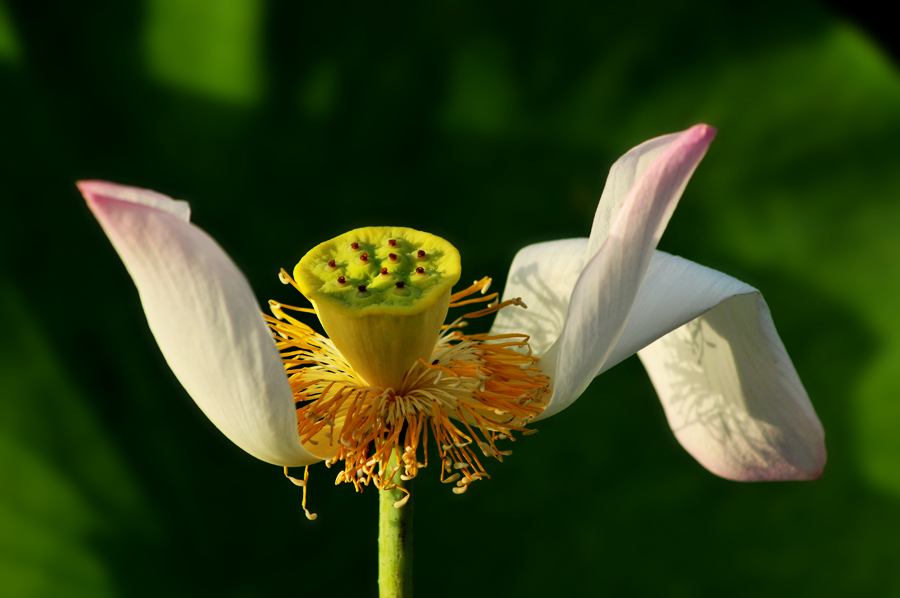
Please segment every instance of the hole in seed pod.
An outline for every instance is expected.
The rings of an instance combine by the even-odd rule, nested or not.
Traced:
[[[423,250],[418,250],[417,255],[418,258],[425,258],[426,256],[426,252]]]
[[[425,273],[425,271],[423,267],[417,267],[415,271],[416,273],[421,275]]]
[[[360,249],[359,248],[359,243],[357,242],[352,242],[351,245],[351,249],[356,250]]]

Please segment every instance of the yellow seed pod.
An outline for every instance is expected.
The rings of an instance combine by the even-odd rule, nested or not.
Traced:
[[[402,384],[403,376],[418,358],[429,359],[447,314],[452,286],[460,279],[461,269],[459,253],[454,246],[437,236],[403,227],[364,227],[348,232],[316,246],[303,257],[294,269],[294,278],[301,291],[313,305],[326,332],[353,369],[369,386],[398,388]]]

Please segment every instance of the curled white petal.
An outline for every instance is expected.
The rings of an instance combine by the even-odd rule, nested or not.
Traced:
[[[320,460],[304,450],[297,435],[293,397],[277,350],[260,312],[256,299],[243,274],[213,239],[188,221],[190,211],[185,202],[177,202],[156,192],[91,180],[78,185],[85,199],[125,264],[138,289],[148,322],[163,354],[177,378],[207,416],[229,439],[253,456],[270,463],[289,466],[305,465]]]
[[[541,417],[550,416],[571,404],[587,387],[604,366],[613,350],[625,325],[656,246],[687,183],[715,135],[714,129],[705,125],[698,125],[680,134],[660,151],[653,162],[638,176],[615,215],[615,220],[597,252],[587,263],[573,290],[562,332],[557,340],[542,358],[541,367],[552,376],[553,396]]]
[[[759,291],[719,272],[670,256],[663,256],[655,274],[650,274],[632,315],[636,321],[653,312],[654,316],[622,336],[628,345],[623,354],[653,334],[649,328],[679,326],[638,352],[659,395],[668,420],[679,442],[707,469],[723,477],[741,481],[819,478],[826,461],[823,429],[774,326],[769,310]]]
[[[757,291],[753,287],[729,276],[682,258],[660,251],[655,251],[640,287],[625,327],[615,346],[599,372],[602,373],[680,326],[698,317],[730,297]]]
[[[590,240],[587,247],[587,258],[593,257],[599,250],[609,233],[616,216],[624,204],[628,194],[638,179],[666,148],[678,139],[684,133],[674,133],[649,140],[630,150],[616,161],[611,167],[596,211],[591,230]]]

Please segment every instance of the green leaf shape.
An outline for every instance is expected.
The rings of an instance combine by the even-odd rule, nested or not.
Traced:
[[[0,346],[0,460],[4,464],[0,484],[0,592],[6,596],[114,596],[114,578],[102,544],[126,533],[124,523],[143,507],[138,485],[98,419],[66,373],[64,357],[53,351],[53,344],[25,301],[5,282],[0,282],[0,329],[4,329],[4,341]],[[132,530],[136,536],[142,532],[140,526]]]

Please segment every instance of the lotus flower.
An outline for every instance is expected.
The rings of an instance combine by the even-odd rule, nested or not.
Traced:
[[[515,256],[503,297],[469,298],[489,285],[486,278],[451,297],[449,288],[459,275],[450,261],[413,268],[431,246],[452,259],[455,249],[440,238],[407,229],[384,227],[353,231],[311,252],[307,268],[280,275],[311,299],[314,310],[269,302],[275,317],[263,316],[248,281],[218,244],[190,221],[189,205],[152,191],[97,181],[77,184],[136,284],[152,332],[176,377],[212,422],[241,449],[264,461],[286,467],[345,461],[338,481],[389,487],[397,470],[407,480],[426,464],[419,460],[430,428],[437,442],[442,478],[461,492],[486,473],[476,454],[504,459],[497,443],[572,404],[596,376],[637,351],[651,378],[678,440],[707,470],[733,480],[811,479],[819,476],[826,462],[822,427],[772,322],[767,305],[757,290],[728,276],[655,249],[682,192],[716,133],[710,126],[699,125],[683,132],[653,139],[629,151],[613,165],[588,238],[554,241],[525,247]],[[370,311],[368,316],[328,307],[330,298],[318,292],[327,285],[338,290],[371,270],[371,283],[355,285],[343,296],[368,306],[373,293],[402,299],[399,311]],[[464,336],[460,320],[441,326],[448,308],[488,299],[488,307],[462,317],[479,317],[499,311],[490,334]],[[286,313],[288,309],[317,312],[331,339],[319,334]],[[429,300],[413,301],[425,288],[415,276],[444,276]],[[392,248],[406,244],[412,254],[398,255]],[[323,280],[302,278],[312,271],[323,273]],[[394,260],[410,267],[387,271]],[[391,276],[380,291],[371,284]],[[388,462],[392,453],[402,457],[398,465]]]

